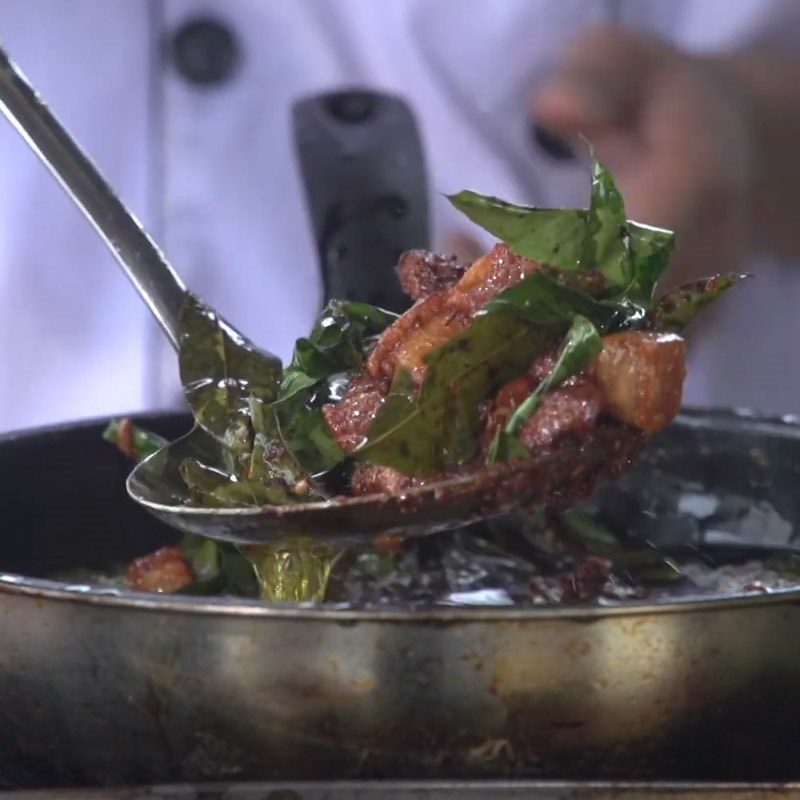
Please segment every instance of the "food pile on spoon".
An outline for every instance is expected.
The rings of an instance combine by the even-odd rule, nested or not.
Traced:
[[[184,304],[179,345],[180,373],[197,426],[187,439],[168,445],[139,468],[181,474],[174,502],[212,507],[284,505],[351,495],[396,494],[503,463],[520,467],[568,445],[579,445],[601,429],[645,436],[666,426],[679,411],[685,374],[684,345],[680,332],[699,310],[740,278],[733,275],[706,279],[654,299],[654,288],[675,244],[672,232],[627,221],[621,196],[606,168],[594,161],[590,209],[540,209],[516,206],[466,190],[450,198],[455,206],[503,241],[470,266],[428,252],[410,251],[401,257],[397,276],[414,304],[400,317],[361,302],[331,301],[308,336],[297,341],[291,364],[283,368],[277,358],[258,349],[190,294]]]
[[[624,201],[604,165],[593,161],[589,209],[542,209],[518,206],[466,190],[449,198],[453,205],[502,241],[471,265],[419,250],[402,255],[396,273],[413,304],[401,317],[361,302],[331,301],[307,338],[298,339],[291,363],[284,368],[277,358],[255,347],[210,309],[188,294],[182,313],[179,354],[181,379],[197,425],[187,437],[157,449],[136,470],[169,486],[173,503],[208,508],[268,507],[319,502],[335,503],[352,496],[407,496],[421,487],[446,485],[453,477],[505,471],[515,478],[496,499],[496,512],[523,502],[521,487],[535,478],[534,466],[568,448],[579,453],[572,479],[546,495],[546,505],[566,506],[593,491],[599,473],[580,474],[580,449],[590,443],[602,448],[609,475],[628,466],[639,442],[669,424],[679,410],[685,373],[684,341],[679,334],[696,313],[742,277],[737,275],[711,277],[654,298],[655,287],[675,245],[672,232],[626,220]]]

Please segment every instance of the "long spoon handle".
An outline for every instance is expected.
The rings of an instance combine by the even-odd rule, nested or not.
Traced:
[[[56,178],[64,189],[93,225],[148,306],[173,345],[177,348],[180,310],[187,290],[160,250],[135,217],[118,198],[96,168],[54,116],[4,50],[0,49],[0,109]]]

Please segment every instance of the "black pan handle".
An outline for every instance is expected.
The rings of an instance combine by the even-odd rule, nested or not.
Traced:
[[[364,301],[398,312],[408,307],[410,301],[401,290],[393,270],[402,251],[429,247],[428,191],[422,144],[415,120],[409,106],[397,97],[368,90],[350,90],[312,96],[298,101],[292,108],[293,134],[322,272],[325,300],[334,298]]]

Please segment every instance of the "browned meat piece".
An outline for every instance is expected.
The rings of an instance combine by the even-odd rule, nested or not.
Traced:
[[[134,560],[129,566],[125,574],[125,578],[130,588],[141,591],[165,593],[175,592],[192,582],[196,578],[191,566],[184,556],[180,547],[164,547],[149,555]]]
[[[684,341],[678,335],[647,332],[625,332],[604,337],[602,352],[595,363],[594,376],[602,394],[605,407],[610,414],[621,421],[648,432],[662,430],[677,414],[681,405],[683,385],[686,373]]]
[[[555,447],[568,438],[585,436],[595,425],[602,409],[602,399],[597,387],[585,380],[570,386],[560,387],[546,394],[537,410],[519,431],[519,439],[528,451],[534,452]]]
[[[658,334],[650,332],[625,332],[604,337],[602,351],[597,360],[582,373],[571,378],[561,386],[546,394],[537,410],[521,429],[519,439],[532,452],[556,447],[568,436],[583,436],[593,428],[602,412],[624,423],[648,432],[660,430],[674,418],[680,408],[685,370],[683,339],[672,334]],[[485,453],[498,427],[505,425],[510,415],[552,370],[558,352],[554,349],[535,360],[526,374],[506,383],[487,408],[487,422],[482,441]]]
[[[490,253],[476,261],[452,288],[431,295],[419,301],[384,332],[368,359],[366,370],[374,377],[381,376],[390,381],[399,365],[411,370],[417,380],[421,382],[425,368],[422,358],[429,352],[438,347],[468,326],[478,311],[505,288],[519,281],[537,267],[537,263],[516,255],[505,244],[497,244]]]
[[[417,384],[421,384],[425,371],[424,356],[466,328],[480,309],[501,291],[538,267],[537,263],[516,255],[505,244],[499,244],[488,254],[475,262],[452,287],[429,295],[418,301],[384,332],[368,358],[364,374],[354,381],[338,404],[324,406],[323,412],[329,427],[342,448],[349,453],[361,443],[389,387],[398,365],[410,371]]]
[[[555,447],[569,437],[579,437],[589,432],[594,426],[602,410],[602,398],[597,388],[584,373],[570,379],[561,386],[547,393],[536,411],[520,430],[519,439],[531,453]],[[506,424],[511,414],[535,389],[540,382],[550,371],[555,357],[549,352],[537,359],[527,373],[508,382],[498,393],[487,409],[487,421],[482,441],[485,454],[498,428]]]
[[[383,402],[387,387],[367,374],[363,374],[351,382],[341,401],[323,406],[322,413],[339,446],[346,452],[351,452],[359,446]]]
[[[416,301],[426,297],[440,290],[451,288],[462,276],[466,270],[466,266],[458,263],[456,256],[447,257],[423,250],[412,250],[404,253],[401,257],[397,267],[397,274],[404,292]]]
[[[360,495],[379,493],[399,494],[406,490],[422,483],[420,480],[409,477],[390,467],[367,464],[363,464],[356,467],[352,477],[351,483],[353,494]]]

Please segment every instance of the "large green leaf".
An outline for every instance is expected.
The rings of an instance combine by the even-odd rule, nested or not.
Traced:
[[[592,162],[591,185],[591,200],[589,209],[544,209],[511,204],[496,198],[465,190],[449,197],[451,203],[473,221],[505,242],[520,255],[566,270],[599,270],[606,279],[610,294],[626,292],[640,302],[649,302],[655,284],[666,265],[675,242],[673,234],[669,231],[626,220],[624,201],[609,171],[596,159]]]
[[[700,311],[737,283],[751,276],[743,274],[730,274],[706,278],[681,286],[669,292],[660,298],[648,316],[649,321],[655,330],[664,331],[680,332],[689,324]]]
[[[511,204],[491,196],[485,196],[470,190],[464,190],[448,197],[451,203],[474,222],[500,239],[522,256],[565,269],[576,269],[582,266],[584,251],[584,240],[588,211],[581,209],[544,209]]]
[[[630,284],[632,275],[628,230],[624,201],[611,175],[596,158],[592,163],[591,186],[591,200],[584,233],[584,246],[582,266],[600,270],[611,286],[624,287]]]
[[[583,369],[598,356],[602,348],[602,340],[595,326],[585,317],[575,316],[571,326],[564,338],[559,355],[550,373],[543,379],[532,393],[518,406],[510,417],[504,429],[499,429],[490,448],[487,459],[489,463],[506,460],[511,456],[520,456],[527,457],[527,452],[519,441],[518,434],[524,424],[537,410],[546,394]]]
[[[500,310],[477,318],[471,326],[426,356],[427,372],[418,396],[407,373],[399,371],[394,380],[391,392],[370,428],[367,441],[354,455],[361,461],[391,466],[408,475],[427,477],[467,461],[475,454],[480,424],[480,406],[506,382],[520,373],[559,335],[561,325],[534,325],[513,312]]]
[[[211,435],[235,452],[248,451],[251,445],[250,414],[253,403],[263,404],[272,402],[277,396],[282,375],[282,365],[277,357],[256,347],[212,310],[191,295],[187,295],[181,314],[181,330],[179,338],[179,366],[186,399],[193,412],[196,422]]]

